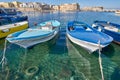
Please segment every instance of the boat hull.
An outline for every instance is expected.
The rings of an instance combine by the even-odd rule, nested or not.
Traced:
[[[81,40],[73,37],[67,33],[67,37],[74,43],[82,47],[87,50],[88,50],[89,53],[91,53],[99,49],[99,44],[92,43]],[[108,45],[100,45],[101,47],[102,48]]]
[[[118,33],[107,30],[103,29],[105,30],[100,31],[109,35],[113,38],[113,42],[120,44],[120,33]]]
[[[117,11],[114,13],[119,14],[120,14],[120,11]]]
[[[54,30],[54,33],[43,37],[39,37],[31,39],[20,40],[16,41],[18,40],[15,40],[9,42],[15,44],[19,45],[24,48],[28,48],[37,44],[48,41],[54,38],[59,32],[59,26],[56,30],[55,32]]]
[[[28,22],[22,25],[19,25],[15,27],[13,27],[11,26],[5,29],[0,29],[0,38],[3,38],[7,36],[12,33],[22,30],[26,29],[27,27],[28,29]],[[7,31],[2,31],[5,30]],[[4,25],[3,26],[4,28]]]
[[[119,44],[120,44],[120,30],[119,32],[120,28],[120,25],[113,23],[109,22],[109,23],[106,21],[95,21],[93,25],[93,28],[96,28],[97,30],[102,32],[109,35],[113,38],[113,42],[115,42]],[[112,29],[109,29],[105,28],[105,25],[109,26],[113,27],[112,26],[116,28],[118,29],[110,28]],[[100,29],[101,30],[99,30],[99,29]]]

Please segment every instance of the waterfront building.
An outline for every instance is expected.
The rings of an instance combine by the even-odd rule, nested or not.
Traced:
[[[17,8],[20,7],[21,2],[14,1],[12,3],[15,5],[13,6]]]
[[[60,7],[60,11],[76,11],[80,10],[80,5],[77,3],[74,3],[70,4],[61,4]]]
[[[26,3],[21,3],[20,6],[22,8],[28,7],[28,4]]]
[[[25,10],[26,11],[30,11],[28,10],[33,11],[40,11],[47,10],[51,10],[51,6],[47,4],[36,2],[27,2],[29,3],[24,3],[20,4],[20,8]]]
[[[0,2],[0,6],[6,8],[8,8],[15,7],[13,3],[7,2]]]
[[[81,9],[84,11],[103,11],[103,7],[85,7]]]
[[[43,5],[42,6],[42,10],[51,10],[51,9],[50,5],[46,4],[45,4]]]
[[[60,6],[58,5],[54,5],[53,4],[52,9],[56,11],[60,10]]]

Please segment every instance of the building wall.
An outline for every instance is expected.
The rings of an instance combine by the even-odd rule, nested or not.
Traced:
[[[85,7],[81,10],[88,11],[103,11],[103,7]]]
[[[55,5],[51,7],[53,8],[52,9],[57,11],[60,10],[60,6],[59,5]]]
[[[22,3],[15,1],[11,2],[15,5],[13,6],[17,8],[21,6],[19,5]]]
[[[80,5],[78,3],[74,3],[72,4],[64,4],[60,5],[60,10],[63,11],[73,11],[80,10]]]
[[[20,11],[35,11],[35,9],[33,8],[16,8]]]
[[[54,10],[67,11],[73,11],[80,10],[80,5],[77,3],[68,4],[56,5],[50,5],[42,3],[36,2],[34,2],[22,3],[15,1],[10,3],[4,2],[0,2],[0,6],[3,7],[8,8],[13,7],[17,8],[21,8],[21,10],[24,10],[25,8],[25,11],[30,11],[28,10],[32,11],[34,10],[37,11],[48,11],[46,10],[50,11],[48,10]]]
[[[13,3],[5,2],[0,2],[0,6],[4,7],[5,8],[9,8],[14,7],[14,4]]]

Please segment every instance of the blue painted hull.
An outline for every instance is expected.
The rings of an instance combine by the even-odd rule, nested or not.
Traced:
[[[113,36],[113,40],[118,43],[120,43],[120,32],[117,32],[105,29],[105,27],[104,29],[105,25],[110,26],[112,26],[119,29],[117,30],[120,30],[120,25],[113,23],[105,21],[95,21],[94,23],[97,27],[101,27],[101,32],[103,32],[111,36],[112,38]]]
[[[24,21],[28,20],[28,17],[26,16],[1,16],[1,19],[5,19],[12,23],[13,22],[17,22]]]
[[[90,26],[82,22],[74,21],[70,22],[69,22],[67,27],[66,27],[68,38],[70,38],[71,41],[75,43],[84,47],[85,48],[86,48],[92,52],[98,49],[98,43],[100,40],[100,45],[104,47],[108,45],[112,42],[113,38],[109,36],[108,35],[103,33],[96,30]],[[69,28],[73,27],[73,29],[72,30]],[[93,51],[91,47],[95,48],[93,49]]]
[[[21,45],[26,48],[33,45],[43,42],[47,41],[51,39],[56,35],[57,35],[58,31],[59,33],[59,29],[60,23],[58,21],[54,20],[49,20],[51,21],[48,21],[41,23],[36,26],[35,26],[32,28],[28,28],[28,29],[13,33],[13,34],[8,35],[8,37],[6,39],[10,42],[16,44]],[[46,29],[45,30],[46,26],[42,24],[47,23],[49,22],[53,24],[47,27],[53,26],[52,27],[54,26],[54,28],[50,29]]]
[[[28,17],[27,16],[23,16],[22,14],[23,13],[19,11],[15,11],[17,10],[13,8],[0,8],[1,13],[0,14],[0,19],[4,19],[8,20],[8,22],[12,23],[17,22],[24,21],[28,20]]]

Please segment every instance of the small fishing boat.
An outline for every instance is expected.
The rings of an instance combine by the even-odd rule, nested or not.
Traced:
[[[0,8],[0,18],[5,19],[6,19],[10,22],[15,22],[24,21],[28,20],[28,17],[23,15],[22,12],[18,11],[14,8]]]
[[[91,26],[93,27],[99,31],[103,32],[111,36],[112,38],[113,36],[113,41],[119,44],[120,44],[120,25],[118,24],[113,23],[106,21],[94,21],[93,25]]]
[[[100,32],[96,30],[90,26],[82,22],[74,21],[70,22],[69,22],[66,28],[67,33],[67,37],[74,43],[78,45],[79,45],[87,50],[91,53],[99,49],[99,46],[102,48],[106,47],[108,45],[112,42],[113,38],[104,33]]]
[[[116,14],[120,14],[120,10],[116,10],[115,12]]]
[[[3,38],[14,32],[22,30],[28,28],[28,21],[16,22],[17,23],[8,24],[9,22],[8,23],[6,19],[0,19],[0,38]]]
[[[0,16],[4,16],[11,15],[16,15],[20,13],[14,8],[0,8]],[[18,13],[17,14],[17,12],[18,12]]]
[[[6,39],[11,43],[13,43],[23,47],[26,48],[30,47],[36,44],[44,42],[50,40],[56,36],[58,34],[59,30],[60,22],[59,22],[56,20],[49,20],[51,21],[47,21],[39,24],[31,28],[28,28],[28,29],[17,32],[14,33],[9,35]]]

